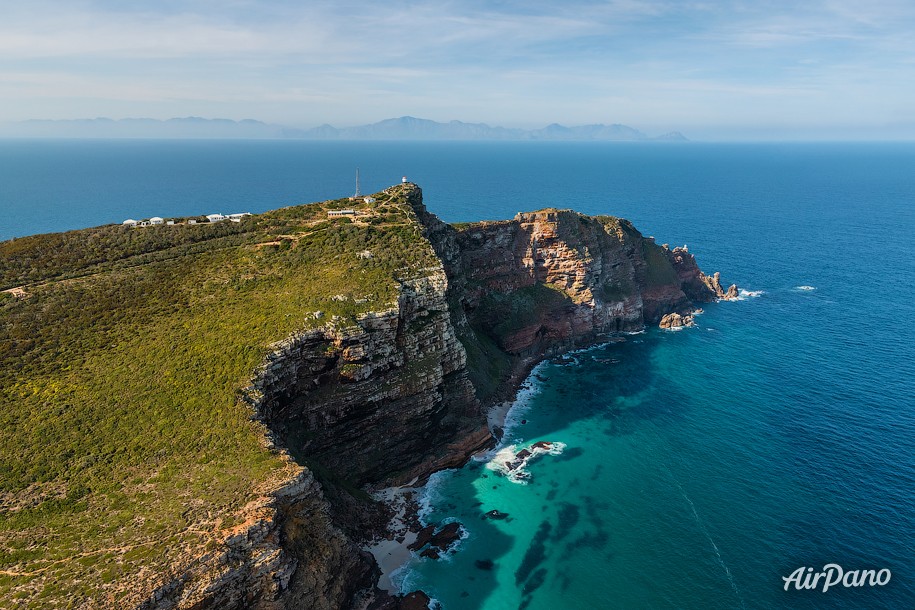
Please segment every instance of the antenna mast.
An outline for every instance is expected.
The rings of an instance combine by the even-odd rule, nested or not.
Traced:
[[[356,172],[356,188],[354,198],[358,198],[361,196],[360,191],[359,173],[359,169],[357,167]]]

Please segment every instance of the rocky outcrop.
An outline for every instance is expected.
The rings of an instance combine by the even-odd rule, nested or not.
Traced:
[[[138,607],[143,610],[182,608],[195,609],[248,608],[262,610],[278,610],[284,608],[313,608],[317,610],[331,610],[349,606],[358,587],[371,585],[374,567],[370,560],[334,525],[329,504],[324,500],[321,487],[308,470],[297,467],[289,479],[279,488],[249,503],[238,516],[240,523],[227,531],[225,540],[213,551],[198,558],[167,584],[157,589]]]
[[[390,188],[386,193],[404,204],[438,257],[440,263],[396,279],[398,296],[388,309],[359,316],[355,321],[336,319],[277,343],[240,396],[269,430],[268,443],[287,452],[295,462],[295,475],[246,509],[242,522],[212,553],[193,562],[141,606],[145,609],[186,608],[340,608],[350,604],[357,589],[370,585],[373,565],[355,544],[381,517],[363,487],[422,480],[437,469],[462,465],[472,453],[493,443],[484,412],[489,403],[509,397],[537,359],[600,340],[615,332],[640,330],[647,323],[679,320],[666,314],[686,315],[694,303],[729,297],[736,287],[723,292],[718,274],[705,276],[685,248],[670,249],[642,236],[628,221],[611,217],[588,217],[569,210],[550,209],[520,214],[510,221],[480,223],[458,230],[427,212],[418,186],[406,184]],[[406,600],[385,600],[394,607]]]
[[[682,288],[686,296],[694,302],[707,302],[718,299],[730,300],[738,297],[738,287],[733,284],[725,291],[720,282],[720,273],[716,272],[711,276],[704,274],[699,268],[694,257],[685,246],[670,250],[666,243],[662,247],[671,263],[676,270]]]
[[[390,310],[360,316],[353,327],[334,323],[296,336],[276,346],[244,397],[275,437],[299,462],[341,474],[355,486],[386,481],[402,483],[459,462],[488,442],[489,435],[466,371],[466,354],[452,325],[446,298],[448,280],[442,267],[427,269],[422,276],[401,280],[398,301]]]
[[[662,317],[659,323],[659,328],[672,329],[676,329],[686,327],[695,326],[695,322],[693,316],[690,314],[682,314],[674,312]]]

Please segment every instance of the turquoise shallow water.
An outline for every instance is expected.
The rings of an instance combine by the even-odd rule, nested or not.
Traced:
[[[429,497],[429,520],[459,519],[470,534],[447,562],[418,562],[402,574],[408,586],[424,588],[448,608],[915,608],[915,394],[912,321],[915,313],[915,145],[675,145],[207,142],[0,142],[0,238],[141,217],[268,209],[288,204],[351,194],[353,169],[360,166],[364,192],[380,189],[406,175],[423,186],[429,208],[450,222],[507,216],[548,205],[625,216],[660,242],[687,243],[702,267],[761,295],[707,307],[696,328],[674,333],[655,330],[578,355],[574,365],[545,364],[520,424],[511,433],[522,447],[539,439],[565,443],[562,455],[543,455],[530,462],[528,485],[514,484],[479,462],[436,476]],[[798,567],[829,563],[852,569],[891,569],[893,579],[884,587],[784,592],[782,578]],[[481,520],[480,515],[493,508],[510,514],[505,521]]]

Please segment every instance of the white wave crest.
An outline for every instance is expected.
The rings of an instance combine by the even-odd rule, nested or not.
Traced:
[[[503,435],[502,440],[496,450],[510,442],[516,442],[520,439],[513,439],[512,433],[520,426],[534,399],[541,391],[541,385],[538,375],[549,363],[545,360],[533,368],[528,376],[521,385],[516,395],[515,401],[506,413],[503,425]],[[484,459],[490,459],[492,455],[484,454]]]
[[[765,290],[751,290],[739,289],[738,297],[733,300],[741,301],[745,300],[749,298],[755,298],[759,297],[764,294],[765,294]]]
[[[430,475],[426,483],[419,492],[416,499],[418,506],[417,515],[422,523],[427,523],[427,517],[431,513],[433,505],[441,504],[441,493],[440,489],[444,481],[456,471],[455,469],[446,469],[434,473]]]
[[[526,485],[531,477],[530,472],[526,468],[530,460],[538,456],[546,454],[553,455],[560,455],[566,447],[566,443],[558,442],[545,442],[541,441],[518,451],[517,445],[510,445],[500,449],[486,465],[487,469],[500,473],[512,483]]]
[[[801,285],[795,287],[796,290],[807,291],[812,291],[816,290],[816,287],[808,285]]]

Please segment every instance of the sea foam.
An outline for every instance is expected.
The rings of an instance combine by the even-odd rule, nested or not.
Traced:
[[[500,473],[513,483],[526,485],[531,477],[530,472],[526,468],[530,460],[538,456],[546,454],[553,455],[561,455],[566,447],[565,443],[553,441],[535,443],[521,449],[516,445],[510,445],[500,449],[492,459],[486,465],[487,469]],[[522,458],[518,458],[518,453],[526,450],[529,454]]]
[[[764,294],[765,294],[765,290],[752,290],[740,289],[736,300],[740,301],[745,300],[749,298],[755,298],[759,297]]]

